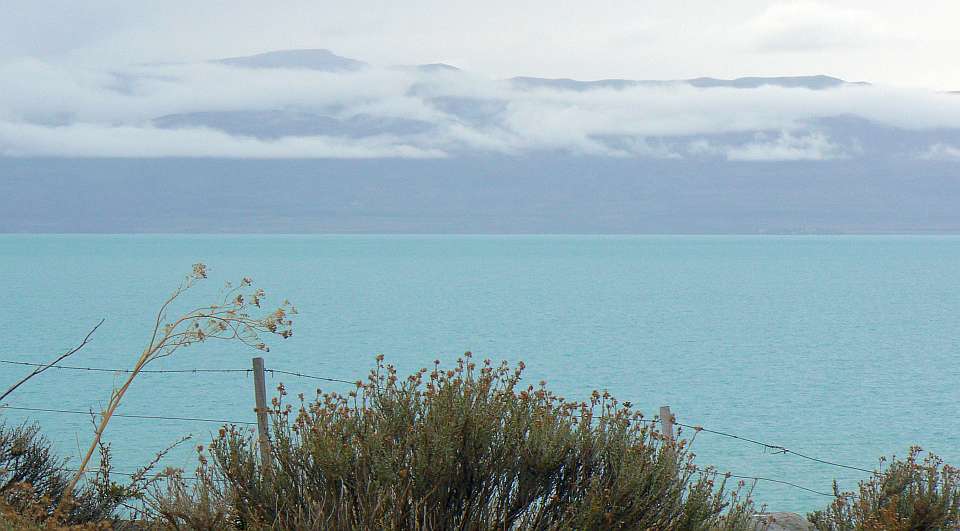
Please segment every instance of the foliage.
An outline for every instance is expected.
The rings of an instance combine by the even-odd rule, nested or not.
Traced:
[[[101,445],[101,467],[92,479],[66,499],[63,495],[70,481],[65,460],[56,456],[49,441],[40,434],[36,425],[22,425],[12,428],[0,423],[0,529],[50,528],[99,528],[103,526],[114,527],[117,511],[127,502],[142,496],[145,488],[152,481],[146,477],[151,467],[145,467],[124,486],[112,481],[109,446]]]
[[[425,368],[402,380],[380,355],[375,369],[346,395],[318,390],[315,401],[299,396],[299,408],[284,403],[283,385],[273,403],[272,461],[263,467],[251,432],[225,426],[207,449],[199,448],[198,482],[172,481],[156,493],[154,506],[160,518],[173,527],[200,529],[243,528],[322,529],[753,529],[750,501],[709,470],[704,473],[696,469],[686,441],[672,442],[656,431],[652,422],[606,393],[594,392],[587,402],[569,402],[547,390],[545,381],[537,387],[520,385],[523,366],[493,365],[487,359],[478,367],[468,352],[452,370],[443,370],[438,360],[430,373]]]
[[[921,449],[913,446],[904,460],[893,458],[887,469],[860,483],[857,493],[841,493],[835,483],[834,488],[837,498],[827,509],[809,514],[808,518],[818,530],[828,531],[879,530],[905,531],[948,530],[960,529],[960,470],[944,463],[939,457],[929,453],[920,460]],[[881,468],[885,461],[881,458]]]

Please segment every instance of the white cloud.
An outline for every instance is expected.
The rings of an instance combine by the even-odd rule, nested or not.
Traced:
[[[797,51],[835,49],[846,49],[871,45],[891,35],[883,21],[868,11],[839,7],[835,4],[812,2],[792,2],[774,4],[747,24],[746,30],[753,35],[754,43],[761,51]]]
[[[205,63],[156,65],[106,70],[53,64],[36,60],[17,60],[0,66],[0,151],[6,155],[293,157],[438,157],[471,151],[516,154],[540,150],[557,150],[600,156],[664,158],[712,155],[744,160],[783,160],[824,159],[857,155],[845,138],[843,150],[811,124],[824,117],[853,116],[888,126],[917,130],[939,128],[960,129],[960,97],[930,91],[873,86],[849,86],[826,90],[767,86],[751,89],[719,88],[702,89],[685,84],[637,86],[620,90],[604,88],[590,90],[520,89],[510,83],[463,72],[423,72],[412,69],[373,68],[338,73],[298,70],[252,70]],[[354,137],[303,133],[269,141],[191,126],[180,129],[159,129],[151,121],[165,115],[215,111],[266,111],[289,110],[346,120],[359,115],[427,124],[430,130]],[[709,139],[694,144],[690,138],[759,132],[783,132],[733,147],[728,140]],[[437,102],[460,102],[450,107]]]
[[[807,160],[829,160],[848,157],[841,147],[833,143],[825,135],[818,133],[796,136],[786,131],[780,133],[776,138],[770,139],[761,136],[756,140],[743,146],[729,147],[725,150],[727,160],[752,161],[784,161]]]
[[[947,68],[960,44],[960,35],[954,28],[960,15],[960,4],[955,0],[925,0],[921,3],[868,0],[822,0],[818,2],[787,0],[686,0],[679,2],[640,0],[606,0],[602,2],[560,2],[545,0],[467,2],[443,0],[340,2],[329,0],[289,0],[271,10],[254,0],[165,0],[161,2],[32,0],[5,3],[0,23],[0,61],[29,56],[76,64],[116,65],[152,61],[189,61],[294,48],[327,48],[380,65],[444,61],[492,76],[531,75],[588,79],[613,77],[680,78],[707,75],[722,77],[821,73],[880,82],[946,89],[960,89],[960,70]],[[763,45],[782,50],[793,50],[786,57]]]
[[[936,143],[920,154],[920,158],[930,160],[943,160],[960,161],[960,146],[949,145],[944,143]]]
[[[13,156],[114,157],[120,158],[155,157],[290,158],[437,158],[446,156],[443,151],[412,146],[392,137],[376,137],[359,140],[348,140],[325,136],[289,137],[269,141],[228,135],[218,131],[200,128],[169,130],[147,127],[80,124],[53,127],[19,123],[0,122],[0,155]]]
[[[384,109],[394,107],[397,113],[426,112],[418,102],[404,95],[414,81],[414,73],[389,69],[374,69],[343,73],[336,73],[301,70],[251,70],[204,63],[198,64],[144,66],[121,70],[102,71],[79,67],[65,67],[27,59],[0,66],[0,93],[5,94],[0,104],[0,116],[42,121],[66,116],[79,121],[114,122],[142,121],[166,114],[202,111],[278,108],[287,105],[314,107],[374,104]]]

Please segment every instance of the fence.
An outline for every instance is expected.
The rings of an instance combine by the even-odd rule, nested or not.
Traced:
[[[250,369],[146,369],[138,372],[146,374],[223,373],[238,373],[253,374],[256,421],[179,416],[115,413],[112,417],[140,419],[182,421],[255,426],[264,463],[271,464],[270,454],[269,423],[265,381],[266,374],[291,376],[304,379],[354,385],[355,381],[277,369],[267,368],[262,358],[256,357]],[[657,417],[652,420],[642,419],[638,421],[661,425],[661,434],[672,440],[677,437],[676,427],[693,430],[697,433],[706,433],[761,447],[775,455],[791,456],[828,466],[857,471],[876,476],[876,471],[813,456],[792,450],[782,445],[762,441],[755,438],[731,433],[722,430],[706,428],[700,425],[677,422],[676,413],[668,406],[662,406]],[[710,468],[695,467],[695,471],[705,474],[718,475],[746,481],[776,483],[817,495],[834,498],[839,494],[814,489],[783,479],[723,472]],[[0,364],[34,367],[48,367],[52,369],[112,373],[131,373],[126,369],[117,369],[64,365],[53,365],[0,359]],[[0,408],[19,411],[83,415],[99,415],[91,411],[31,407],[0,404]],[[116,474],[132,476],[136,473],[111,471]],[[190,476],[183,476],[183,479],[197,479]],[[847,493],[840,496],[856,497]]]

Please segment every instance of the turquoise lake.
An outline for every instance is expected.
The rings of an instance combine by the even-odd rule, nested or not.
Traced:
[[[379,352],[404,372],[430,365],[435,358],[451,363],[467,349],[481,358],[524,360],[531,384],[542,379],[566,398],[586,398],[592,389],[606,389],[652,416],[667,403],[681,422],[737,434],[835,462],[871,469],[882,454],[904,454],[912,443],[960,463],[960,237],[884,236],[357,236],[0,235],[0,360],[41,362],[77,343],[99,319],[107,319],[90,344],[64,364],[128,369],[147,341],[156,309],[195,261],[208,264],[211,279],[186,296],[183,307],[209,303],[224,281],[250,276],[278,302],[289,298],[299,309],[293,339],[273,342],[266,367],[350,380],[364,376]],[[253,385],[246,373],[144,374],[128,394],[121,413],[253,421]],[[697,462],[737,474],[782,480],[828,492],[834,479],[848,489],[866,474],[768,451],[743,442],[703,432],[696,437]],[[171,454],[165,463],[193,470],[196,444],[206,443],[219,426],[212,423],[115,418],[107,431],[119,470],[131,470],[184,433],[196,438]],[[50,369],[7,398],[9,406],[87,410],[104,402],[117,378],[109,373]],[[35,419],[64,455],[76,456],[91,440],[90,419],[82,415],[4,410],[7,424]],[[153,369],[210,368],[247,369],[256,353],[235,344],[206,343],[157,362]],[[825,506],[831,499],[781,484],[759,481],[753,496],[774,511],[805,511]],[[346,390],[346,385],[277,375],[267,385],[283,382],[291,391]],[[28,371],[27,367],[0,363],[0,387],[6,388]]]

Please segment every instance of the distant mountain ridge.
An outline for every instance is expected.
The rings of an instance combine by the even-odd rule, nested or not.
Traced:
[[[436,124],[419,120],[366,113],[353,116],[334,106],[327,108],[294,108],[207,110],[169,114],[153,118],[152,125],[162,129],[207,128],[222,131],[229,134],[266,139],[300,136],[332,136],[354,139],[383,135],[400,137],[436,132]],[[705,89],[719,88],[750,89],[768,86],[814,90],[827,90],[850,85],[864,85],[825,75],[749,77],[726,79],[703,77],[679,80],[648,80],[606,79],[589,81],[563,78],[515,77],[503,80],[517,91],[545,89],[563,91],[584,91],[600,89],[624,90],[637,87],[660,87],[689,86]],[[437,95],[429,88],[434,75],[446,76],[469,75],[462,70],[445,62],[389,67],[424,75],[422,79],[413,84],[406,95],[421,100],[425,107],[434,109],[461,123],[486,129],[497,128],[499,119],[506,108],[506,103],[495,98]],[[254,55],[217,59],[212,62],[239,68],[264,70],[277,69],[298,69],[349,74],[370,68],[369,63],[335,54],[326,48],[273,51]],[[862,130],[871,129],[871,124],[860,124]],[[741,142],[750,140],[741,136],[735,139]]]
[[[407,160],[105,159],[0,159],[0,232],[207,233],[583,233],[591,234],[684,233],[960,233],[960,165],[928,161],[898,161],[868,166],[855,161],[769,163],[597,158],[551,154],[538,157],[485,157],[466,159]]]
[[[549,88],[567,90],[587,90],[597,88],[621,89],[642,86],[658,86],[685,84],[700,88],[757,88],[763,86],[773,86],[821,90],[848,85],[870,85],[866,82],[852,82],[828,75],[802,75],[798,76],[751,76],[728,79],[705,77],[671,80],[616,79],[584,80],[565,78],[547,78],[528,76],[516,76],[507,80],[517,87],[526,88]],[[336,72],[361,70],[370,66],[367,62],[338,55],[327,49],[292,49],[272,51],[251,55],[216,59],[211,62],[237,67],[257,69],[303,69]],[[397,67],[429,73],[444,72],[463,72],[458,67],[443,63],[428,63],[424,64]]]
[[[412,68],[424,72],[459,72],[462,70],[452,65],[441,63],[431,63],[425,64],[415,65],[411,67],[403,67],[406,68]]]
[[[475,233],[960,233],[960,108],[948,92],[893,90],[825,75],[666,80],[513,78],[492,80],[444,63],[377,66],[318,49],[279,51],[173,67],[158,86],[148,66],[125,72],[105,94],[128,107],[101,113],[118,119],[118,127],[89,110],[85,121],[50,113],[55,122],[8,128],[6,153],[0,137],[0,232]],[[21,155],[34,145],[55,145],[33,159]],[[227,86],[221,98],[217,84],[248,82],[252,87]],[[178,99],[162,92],[177,82]],[[76,99],[77,110],[91,98]]]
[[[234,57],[213,60],[212,62],[237,67],[260,69],[274,69],[278,68],[305,69],[325,71],[349,71],[362,69],[368,66],[366,62],[340,56],[326,49],[298,49],[290,50],[271,51],[254,55]]]
[[[813,75],[811,76],[743,77],[732,79],[722,79],[707,77],[677,80],[644,80],[610,79],[587,81],[563,78],[515,77],[508,80],[517,86],[525,88],[545,88],[580,91],[600,88],[619,89],[647,86],[666,86],[684,84],[700,88],[727,88],[750,89],[766,86],[775,86],[789,88],[804,88],[814,90],[823,90],[848,85],[870,85],[865,82],[852,82],[826,75]]]

